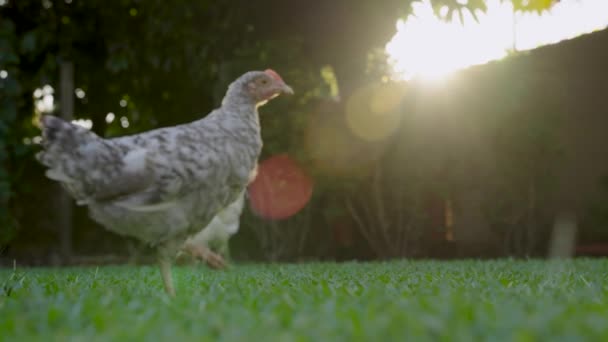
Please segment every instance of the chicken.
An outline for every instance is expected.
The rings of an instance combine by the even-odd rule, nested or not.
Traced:
[[[215,215],[236,200],[253,178],[262,145],[257,107],[283,93],[294,94],[292,90],[274,70],[249,71],[230,84],[220,106],[202,119],[186,124],[152,130],[144,133],[110,139],[105,139],[84,128],[49,115],[41,117],[42,151],[37,154],[37,159],[47,167],[46,176],[51,179],[60,182],[77,203],[88,207],[90,216],[108,230],[121,235],[134,237],[156,248],[164,289],[171,296],[175,295],[171,272],[172,262],[186,240],[209,224]]]
[[[198,259],[204,260],[210,267],[218,269],[225,267],[224,259],[229,257],[229,240],[232,235],[236,234],[239,228],[240,218],[244,206],[245,196],[245,191],[237,199],[237,200],[225,208],[215,216],[208,226],[194,236],[188,239],[184,244],[183,251],[188,253]]]

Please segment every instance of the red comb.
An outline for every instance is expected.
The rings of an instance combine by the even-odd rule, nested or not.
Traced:
[[[281,77],[278,73],[271,69],[266,69],[264,72],[271,76],[275,80],[283,82],[282,78]]]

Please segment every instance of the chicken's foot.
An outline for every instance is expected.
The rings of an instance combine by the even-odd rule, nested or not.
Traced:
[[[214,269],[222,269],[226,267],[226,263],[221,255],[215,253],[205,246],[199,246],[192,243],[184,243],[183,250],[187,252],[194,257],[203,261],[210,267]]]

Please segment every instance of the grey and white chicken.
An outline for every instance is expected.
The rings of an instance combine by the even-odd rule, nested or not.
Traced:
[[[186,240],[209,224],[216,214],[235,201],[253,178],[262,145],[257,107],[282,93],[293,94],[292,90],[275,71],[269,69],[265,71],[249,71],[230,84],[220,106],[200,120],[177,126],[157,129],[135,135],[105,139],[84,128],[49,115],[41,117],[43,148],[36,158],[48,168],[46,176],[61,183],[79,205],[88,206],[90,216],[107,229],[118,234],[134,237],[156,248],[165,291],[171,296],[175,295],[171,272],[171,264]]]

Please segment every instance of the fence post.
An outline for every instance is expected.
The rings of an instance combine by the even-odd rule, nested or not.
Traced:
[[[60,250],[65,263],[71,259],[72,253],[73,210],[72,200],[67,192],[62,187],[58,193],[59,219],[59,224]],[[60,116],[67,121],[73,120],[74,108],[74,67],[71,61],[64,60],[60,62]]]

